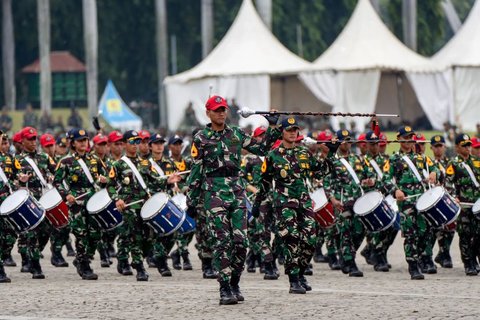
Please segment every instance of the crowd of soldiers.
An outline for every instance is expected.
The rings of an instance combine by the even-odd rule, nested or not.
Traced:
[[[80,277],[85,280],[96,280],[99,276],[91,269],[91,261],[98,250],[102,267],[109,267],[117,258],[117,272],[124,276],[133,275],[133,267],[138,281],[148,281],[149,277],[144,265],[157,268],[162,277],[173,276],[166,258],[171,257],[174,269],[192,270],[188,248],[195,236],[204,279],[218,279],[221,305],[229,305],[245,300],[240,288],[242,271],[255,272],[259,266],[265,280],[277,280],[280,274],[276,263],[283,264],[290,283],[289,293],[303,294],[312,289],[305,276],[313,273],[312,262],[325,262],[333,270],[339,270],[351,277],[363,277],[356,263],[357,252],[365,240],[366,244],[360,253],[376,272],[388,272],[391,267],[386,256],[399,231],[404,239],[404,251],[411,279],[418,280],[437,272],[435,262],[445,268],[453,268],[449,249],[456,231],[459,237],[461,258],[467,276],[477,275],[480,270],[480,220],[469,206],[463,206],[457,219],[445,226],[432,227],[415,205],[418,198],[431,186],[442,186],[459,204],[474,203],[480,198],[480,140],[463,133],[456,137],[456,157],[447,159],[444,136],[436,135],[429,140],[408,126],[401,126],[397,131],[398,153],[386,154],[387,139],[373,118],[371,130],[354,139],[348,130],[320,132],[316,140],[302,136],[296,117],[286,117],[280,121],[278,112],[264,115],[269,124],[268,128],[258,127],[251,136],[239,128],[226,123],[229,107],[225,99],[214,95],[206,103],[206,113],[211,122],[194,133],[190,157],[183,157],[184,139],[177,135],[168,138],[143,130],[113,131],[107,134],[101,132],[90,138],[85,130],[77,128],[56,139],[47,133],[39,137],[35,128],[26,127],[13,136],[15,155],[8,154],[8,137],[1,135],[2,148],[0,164],[6,179],[2,178],[0,197],[2,203],[14,190],[27,189],[36,200],[53,187],[58,191],[69,210],[69,224],[59,229],[46,218],[31,230],[19,232],[2,218],[0,222],[0,282],[11,282],[3,266],[15,266],[11,253],[16,242],[21,258],[21,272],[31,272],[33,279],[45,279],[40,262],[43,250],[50,240],[51,262],[55,267],[69,267],[61,252],[65,245]],[[195,232],[162,234],[149,227],[141,216],[142,204],[159,191],[171,197],[182,193],[186,198],[185,214],[196,220]],[[368,191],[377,191],[396,200],[399,220],[383,230],[369,230],[354,209],[355,202]],[[105,189],[124,222],[115,228],[104,229],[87,209],[88,199]],[[321,190],[334,211],[331,222],[325,225],[319,221],[316,205],[311,196],[316,190]],[[429,142],[434,158],[426,156],[425,149]],[[434,259],[433,247],[438,240],[439,251]],[[74,247],[70,243],[70,233],[74,236]],[[351,151],[355,143],[358,153]]]

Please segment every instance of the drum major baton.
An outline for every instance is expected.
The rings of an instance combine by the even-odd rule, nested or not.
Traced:
[[[255,114],[262,115],[273,115],[277,114],[282,115],[293,115],[316,116],[330,116],[351,117],[399,117],[399,114],[387,114],[365,113],[353,113],[331,112],[312,112],[290,111],[255,111],[248,108],[243,108],[237,112],[238,114],[245,118]]]

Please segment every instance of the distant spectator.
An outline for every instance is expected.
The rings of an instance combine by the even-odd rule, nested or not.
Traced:
[[[181,124],[179,129],[182,130],[186,130],[184,129],[190,130],[194,127],[198,127],[199,126],[199,122],[197,120],[194,109],[193,108],[193,103],[191,102],[190,101],[184,114],[184,118]]]
[[[60,115],[59,115],[56,122],[53,125],[53,131],[56,135],[66,132],[65,127],[63,119],[64,118]]]
[[[6,153],[4,154],[9,154],[10,150],[10,143],[9,138],[7,134],[3,134],[3,136],[1,148],[1,152]]]
[[[47,110],[44,110],[40,118],[39,124],[39,128],[38,128],[40,132],[44,132],[51,131],[53,127],[53,122],[51,116],[48,112]]]
[[[4,132],[5,133],[9,132],[12,129],[13,121],[9,114],[9,110],[7,106],[3,106],[2,111],[0,117],[0,130]]]
[[[27,104],[23,118],[23,127],[27,127],[27,126],[36,128],[38,124],[38,118],[36,112],[34,112],[31,104]]]
[[[72,108],[71,111],[71,113],[68,119],[67,125],[72,128],[82,128],[82,123],[83,123],[82,119],[79,114],[76,108]]]
[[[228,118],[230,123],[233,125],[237,126],[239,123],[239,117],[238,110],[240,110],[240,108],[237,104],[235,99],[233,97],[231,101],[229,104],[229,109],[230,109],[227,115]]]

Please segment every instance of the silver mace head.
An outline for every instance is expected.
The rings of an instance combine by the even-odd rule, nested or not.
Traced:
[[[243,117],[246,118],[256,113],[252,110],[248,108],[243,108],[239,110],[238,111],[237,113]]]

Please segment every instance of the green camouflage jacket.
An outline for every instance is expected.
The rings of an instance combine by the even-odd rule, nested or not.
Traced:
[[[23,151],[22,153],[16,156],[14,161],[17,174],[18,185],[21,187],[28,188],[32,195],[38,200],[42,196],[43,192],[43,187],[40,180],[35,173],[30,165],[25,159],[27,156],[34,160],[44,178],[47,182],[52,179],[54,174],[56,165],[54,160],[49,156],[45,153],[40,153],[36,152],[30,153]],[[28,181],[24,183],[18,180],[18,176],[20,173],[27,174],[32,174]]]
[[[476,179],[480,184],[480,159],[477,159],[472,156],[465,160],[463,157],[457,155],[450,161],[446,170],[446,179],[445,186],[447,190],[452,196],[457,197],[463,202],[476,202],[480,196],[480,187],[476,187],[463,163],[467,164],[471,169]]]
[[[159,160],[155,160],[151,157],[147,160],[151,162],[150,158],[151,159],[157,163],[162,171],[163,171],[163,175],[169,175],[170,175],[176,171],[176,168],[174,162],[170,159],[164,156]],[[173,196],[173,185],[170,185],[165,182],[165,183],[162,188],[156,187],[157,192],[165,192],[167,193],[171,196]],[[162,175],[160,172],[159,175]]]
[[[181,172],[191,170],[193,162],[191,158],[187,157],[185,157],[180,161],[176,161],[172,158],[170,159],[174,164],[176,171]],[[182,179],[179,183],[178,181],[178,187],[182,190],[186,190],[186,183],[189,174],[183,174],[185,175],[181,175]]]
[[[242,174],[248,184],[252,185],[258,189],[260,186],[262,178],[262,172],[261,170],[264,159],[260,156],[249,154],[244,156],[242,160]]]
[[[368,153],[364,158],[364,163],[367,168],[369,172],[373,173],[375,180],[375,185],[372,187],[364,187],[364,191],[376,190],[380,191],[384,195],[388,194],[388,191],[383,180],[383,176],[389,173],[384,171],[385,169],[385,165],[389,160],[388,155],[379,154],[375,157]],[[373,159],[377,165],[380,172],[377,172],[372,163],[371,163]]]
[[[190,187],[187,195],[187,202],[190,206],[194,206],[198,203],[200,194],[204,191],[219,191],[224,188],[228,190],[238,189],[240,183],[241,188],[245,189],[245,183],[239,177],[241,170],[241,150],[245,149],[254,154],[265,155],[276,140],[281,134],[280,130],[268,128],[264,140],[258,142],[238,127],[231,127],[227,125],[221,132],[213,131],[210,124],[195,135],[192,145],[191,154],[193,161],[192,170],[187,180],[187,185]]]
[[[14,189],[13,178],[14,174],[13,167],[13,163],[12,159],[9,154],[4,153],[0,153],[0,165],[5,174],[5,175],[9,182],[12,189],[13,191]],[[8,197],[10,191],[8,186],[4,181],[0,179],[0,204],[7,197]]]

